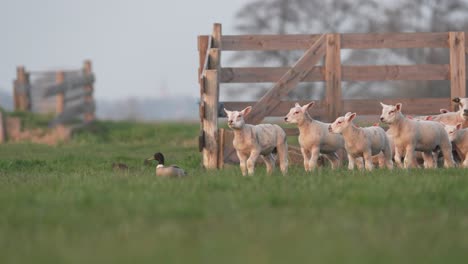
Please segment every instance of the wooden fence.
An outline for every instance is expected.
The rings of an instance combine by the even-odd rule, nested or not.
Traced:
[[[57,71],[41,71],[27,72],[24,66],[17,67],[17,77],[14,81],[14,106],[16,111],[27,111],[43,113],[55,113],[55,118],[50,121],[51,126],[68,123],[77,119],[81,119],[84,124],[91,122],[95,119],[95,104],[93,98],[93,86],[95,79],[92,69],[91,61],[85,61],[82,69],[77,70]]]
[[[465,52],[467,44],[464,32],[410,33],[331,34],[291,35],[222,35],[221,24],[215,24],[211,35],[198,36],[199,63],[200,107],[201,132],[199,139],[200,150],[203,154],[203,166],[210,169],[222,167],[226,159],[233,155],[232,144],[229,144],[226,131],[218,128],[218,118],[224,115],[221,107],[238,110],[253,104],[252,112],[246,118],[248,123],[259,124],[266,116],[284,116],[295,102],[284,100],[289,92],[301,82],[325,82],[325,98],[314,106],[313,115],[325,120],[332,120],[346,112],[353,111],[361,115],[375,115],[381,112],[380,100],[370,99],[342,99],[342,81],[376,81],[399,80],[407,81],[420,80],[449,80],[451,97],[466,97],[466,83]],[[449,64],[385,65],[369,65],[363,66],[341,65],[341,49],[399,49],[402,48],[449,48]],[[254,51],[289,50],[305,50],[304,54],[292,67],[221,67],[221,51]],[[262,83],[276,83],[258,102],[219,102],[220,83]],[[392,104],[399,102],[404,104],[406,114],[435,114],[441,108],[454,108],[449,98],[423,98],[411,99],[407,98],[389,99],[383,98],[384,102]],[[288,135],[298,135],[297,129],[288,129]],[[317,66],[318,61],[324,59],[323,66]],[[309,102],[302,100],[301,104]]]

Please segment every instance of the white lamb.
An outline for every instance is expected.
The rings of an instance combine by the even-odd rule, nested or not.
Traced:
[[[456,112],[448,112],[442,113],[445,109],[441,109],[441,113],[442,114],[430,116],[429,115],[426,119],[426,120],[437,121],[442,123],[448,125],[456,126],[458,123],[462,123],[462,127],[464,128],[468,128],[468,98],[461,98],[455,97],[452,101],[458,104],[459,108],[460,109]]]
[[[383,128],[376,126],[361,128],[354,125],[352,121],[356,117],[356,113],[349,112],[344,116],[338,117],[328,128],[330,133],[338,133],[342,135],[344,139],[349,162],[348,169],[353,170],[356,159],[363,157],[365,168],[369,171],[373,169],[372,156],[379,155],[379,165],[381,168],[385,165],[389,169],[393,169],[392,153],[389,141]]]
[[[389,132],[392,136],[393,142],[395,146],[395,161],[401,168],[401,156],[404,155],[404,167],[409,168],[414,166],[415,151],[423,151],[424,168],[432,168],[436,167],[432,153],[439,148],[442,152],[444,157],[444,167],[453,167],[452,147],[446,131],[441,123],[432,121],[412,120],[405,117],[401,112],[402,104],[399,103],[394,106],[381,103],[383,108],[380,120],[389,125]]]
[[[301,107],[297,102],[290,110],[286,117],[284,118],[285,122],[290,123],[297,124],[299,131],[299,142],[304,161],[304,167],[306,171],[311,171],[317,167],[317,161],[319,157],[319,153],[321,153],[331,162],[332,168],[336,168],[340,166],[341,162],[337,154],[337,151],[344,149],[344,141],[342,136],[337,134],[332,134],[328,132],[328,128],[329,124],[312,119],[308,113],[308,109],[314,105],[314,101]]]
[[[448,134],[450,140],[458,150],[459,152],[463,157],[461,157],[462,161],[462,165],[464,168],[468,168],[468,128],[462,129],[462,124],[460,123],[455,126],[449,125],[445,125],[444,127]]]
[[[276,150],[279,158],[281,172],[285,175],[287,173],[288,165],[288,148],[286,140],[286,133],[280,126],[273,124],[265,124],[255,125],[245,124],[244,117],[248,115],[252,108],[250,106],[241,111],[231,111],[224,109],[228,118],[228,125],[234,132],[233,146],[236,149],[237,155],[240,161],[240,167],[243,175],[254,175],[255,162],[260,155],[265,162],[268,174],[272,172],[275,166],[275,160],[273,154]]]

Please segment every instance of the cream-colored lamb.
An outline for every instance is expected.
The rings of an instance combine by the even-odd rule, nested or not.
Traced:
[[[317,167],[317,161],[319,157],[319,153],[321,153],[331,162],[332,168],[336,168],[340,166],[341,162],[337,154],[337,151],[344,149],[344,141],[342,136],[337,134],[332,134],[328,132],[328,128],[329,124],[312,119],[308,113],[308,109],[314,105],[314,102],[311,102],[301,107],[297,102],[295,105],[284,118],[285,122],[290,123],[297,124],[299,131],[299,142],[304,161],[304,167],[306,171],[311,171]]]
[[[450,140],[455,146],[459,152],[463,157],[461,157],[462,161],[462,165],[464,168],[468,168],[468,128],[463,129],[461,123],[460,123],[455,126],[449,125],[444,125],[445,129],[447,132]]]
[[[448,125],[456,126],[458,123],[462,123],[462,127],[464,128],[468,128],[468,98],[461,98],[456,97],[452,101],[459,105],[459,110],[456,112],[447,112],[439,114],[439,115],[428,116],[425,120],[437,121],[442,123]],[[442,108],[441,111],[442,112]]]
[[[440,149],[443,154],[445,167],[453,167],[452,147],[447,134],[442,124],[438,122],[419,120],[412,120],[405,117],[401,112],[402,104],[388,105],[381,103],[383,108],[380,120],[389,125],[389,132],[392,136],[393,141],[395,148],[395,154],[394,158],[396,163],[401,167],[401,156],[404,155],[404,167],[409,168],[414,166],[415,151],[423,151],[424,168],[432,168],[436,167],[432,152]]]
[[[393,169],[392,153],[389,141],[383,128],[376,126],[361,128],[353,124],[353,120],[356,116],[356,113],[349,112],[344,116],[338,117],[329,127],[329,132],[334,133],[338,133],[342,135],[344,139],[349,162],[348,167],[350,170],[354,169],[354,165],[357,158],[363,158],[365,167],[368,171],[373,169],[372,156],[379,155],[379,165],[381,168],[385,166],[389,169]]]
[[[275,166],[275,160],[273,154],[276,150],[280,164],[280,168],[284,176],[287,172],[288,166],[288,148],[286,140],[286,133],[280,126],[273,124],[263,124],[255,125],[245,124],[244,117],[248,115],[252,108],[250,106],[241,111],[231,111],[224,109],[228,118],[228,125],[234,132],[233,146],[236,149],[237,155],[240,161],[240,167],[243,175],[254,175],[255,162],[260,155],[266,164],[268,174],[272,172]]]

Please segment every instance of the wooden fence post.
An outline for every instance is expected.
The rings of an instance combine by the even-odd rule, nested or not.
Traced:
[[[204,148],[204,130],[203,123],[205,111],[204,99],[205,79],[202,75],[205,67],[205,62],[207,59],[207,51],[209,44],[210,37],[206,36],[198,36],[198,41],[199,61],[198,78],[200,95],[199,112],[200,124],[199,147],[199,151],[202,152]]]
[[[208,169],[214,169],[218,168],[218,114],[219,92],[219,87],[220,79],[219,81],[221,54],[221,24],[214,24],[212,36],[212,49],[210,49],[208,56],[208,70],[206,72],[205,80],[201,83],[204,83],[204,98],[202,98],[204,107],[203,132],[204,141],[203,156],[203,166]]]
[[[326,47],[325,69],[326,89],[326,94],[325,98],[327,109],[327,117],[328,121],[332,121],[342,114],[343,108],[342,94],[341,87],[341,60],[340,49],[341,51],[340,42],[340,34],[327,34]]]
[[[451,97],[452,100],[455,97],[466,97],[466,78],[465,55],[465,32],[449,32],[450,63],[450,75]],[[456,104],[451,102],[452,106],[452,110],[455,110]]]
[[[5,117],[3,112],[1,110],[0,113],[0,144],[6,142],[6,117]]]
[[[58,92],[56,96],[56,115],[60,115],[64,110],[65,101],[64,94],[65,93],[63,89],[62,91]],[[56,84],[60,84],[64,83],[65,79],[65,77],[64,72],[60,71],[58,72],[56,72]]]
[[[85,103],[88,104],[92,104],[93,102],[93,92],[94,88],[92,84],[91,84],[84,86],[84,88],[85,92],[89,92],[84,98]],[[85,75],[91,75],[92,73],[92,63],[90,60],[86,60],[83,67],[83,71]],[[90,122],[94,120],[95,118],[95,114],[93,109],[92,112],[85,112],[84,117],[85,122]]]
[[[28,111],[31,109],[30,90],[29,79],[24,66],[18,66],[17,69],[17,76],[15,81],[14,82],[14,105],[15,111]]]

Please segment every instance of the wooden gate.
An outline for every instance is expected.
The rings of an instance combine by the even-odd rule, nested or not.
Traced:
[[[342,99],[341,81],[432,80],[449,80],[451,97],[466,97],[466,82],[465,55],[466,45],[464,32],[410,33],[331,34],[291,35],[222,35],[221,24],[214,24],[212,35],[198,36],[198,45],[200,64],[198,73],[200,88],[200,122],[201,126],[199,140],[200,149],[203,153],[203,166],[210,169],[222,167],[226,159],[232,158],[233,152],[231,139],[224,129],[218,129],[218,118],[225,116],[220,105],[228,109],[239,110],[249,105],[253,106],[252,112],[246,118],[248,123],[259,124],[266,116],[284,116],[294,104],[295,101],[286,101],[286,95],[301,82],[325,82],[326,87],[325,98],[317,103],[313,108],[314,115],[323,120],[331,120],[349,111],[354,111],[361,115],[376,115],[382,111],[378,99]],[[341,49],[383,49],[388,48],[449,48],[450,64],[382,65],[370,65],[358,66],[341,64]],[[221,67],[221,51],[247,51],[250,50],[305,50],[303,55],[292,67]],[[276,84],[257,102],[219,102],[220,83],[259,83],[262,82],[271,82]],[[400,98],[396,99],[383,99],[388,103],[402,102],[405,106],[405,114],[434,114],[441,108],[455,108],[451,103],[451,98]],[[287,135],[298,135],[297,129],[288,129]],[[324,57],[324,66],[315,65]],[[310,101],[299,101],[303,104]]]

